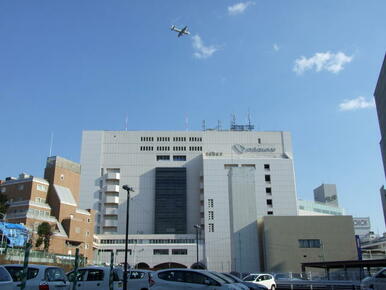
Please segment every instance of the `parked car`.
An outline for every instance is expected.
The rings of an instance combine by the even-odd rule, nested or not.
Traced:
[[[13,290],[14,287],[12,278],[8,271],[2,266],[0,264],[0,289],[5,290]]]
[[[67,277],[71,284],[71,290],[73,286],[73,283],[77,283],[75,288],[78,290],[102,290],[109,289],[110,273],[110,267],[106,266],[91,266],[79,268],[76,277],[74,271],[67,273]],[[118,290],[122,289],[123,285],[123,272],[122,268],[118,267],[119,268],[113,268],[112,278],[113,280],[113,289]]]
[[[239,289],[242,290],[249,290],[247,286],[246,286],[241,283],[240,283],[234,279],[232,279],[221,273],[220,273],[213,271],[209,271],[209,272],[218,277],[224,280],[225,280],[226,283],[234,285]]]
[[[365,278],[361,281],[361,289],[364,290],[375,290],[382,289],[380,290],[386,289],[386,268],[383,268],[383,269],[374,274],[373,276]]]
[[[266,286],[257,284],[255,283],[244,281],[241,279],[229,273],[221,273],[232,279],[240,283],[241,283],[246,286],[251,290],[267,290],[268,288]]]
[[[243,279],[244,281],[249,282],[255,283],[257,284],[266,286],[267,288],[272,290],[276,289],[276,283],[274,278],[271,274],[267,274],[263,273],[255,274],[251,273],[253,274],[250,274]]]
[[[128,275],[128,288],[131,290],[148,290],[149,286],[150,276],[153,271],[148,270],[136,269],[130,269]]]
[[[37,265],[29,264],[27,270],[27,279],[26,283],[25,290],[70,290],[70,284],[65,274],[63,269],[55,266]],[[8,271],[11,276],[13,280],[13,285],[14,289],[20,289],[22,279],[23,269],[23,265],[19,264],[10,264],[8,265],[4,265],[4,268]]]
[[[236,286],[231,284],[227,284],[223,279],[219,278],[208,271],[204,270],[186,269],[168,269],[164,270],[160,270],[155,272],[151,275],[150,284],[150,290],[162,290],[185,289],[195,289],[218,290],[240,290]]]

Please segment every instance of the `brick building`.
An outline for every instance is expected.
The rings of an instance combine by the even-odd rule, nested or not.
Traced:
[[[9,206],[5,218],[7,222],[16,223],[23,223],[26,227],[30,229],[33,241],[35,242],[37,238],[37,228],[43,222],[47,222],[52,225],[54,234],[51,239],[49,251],[60,254],[74,255],[76,247],[80,249],[80,253],[86,256],[89,261],[92,261],[93,253],[94,211],[90,209],[86,210],[78,208],[79,198],[80,165],[74,162],[56,156],[47,158],[44,179],[39,178],[23,173],[17,178],[8,177],[4,182],[0,184],[0,193],[6,195],[9,202]]]

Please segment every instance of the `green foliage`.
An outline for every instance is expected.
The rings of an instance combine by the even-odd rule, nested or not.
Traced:
[[[5,214],[7,210],[8,206],[8,200],[6,195],[0,193],[0,214]]]
[[[38,227],[37,232],[38,236],[39,236],[37,240],[35,245],[36,247],[40,247],[43,243],[44,247],[44,250],[48,250],[50,243],[51,236],[53,235],[52,229],[51,225],[47,222],[42,222]]]

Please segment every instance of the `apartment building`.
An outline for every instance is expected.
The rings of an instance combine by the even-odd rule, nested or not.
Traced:
[[[24,224],[30,231],[32,240],[36,242],[37,236],[37,228],[43,222],[48,222],[53,228],[54,233],[51,240],[49,251],[61,254],[70,255],[74,255],[76,247],[80,249],[80,253],[86,256],[90,262],[93,258],[94,210],[85,210],[78,207],[79,199],[80,165],[74,162],[65,159],[61,157],[56,156],[47,158],[44,179],[21,173],[18,178],[7,177],[4,182],[0,184],[0,193],[6,195],[9,202],[9,206],[5,218],[7,222]]]

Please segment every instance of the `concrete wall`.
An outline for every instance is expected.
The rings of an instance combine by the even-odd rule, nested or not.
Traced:
[[[354,234],[353,221],[352,216],[290,216],[286,217],[274,216],[267,216],[259,220],[259,232],[261,239],[262,267],[264,272],[301,272],[301,262],[308,262],[331,261],[344,260],[353,260],[357,259],[357,253]],[[315,239],[320,240],[321,246],[317,248],[301,248],[299,244],[300,239],[304,240],[309,239]]]

